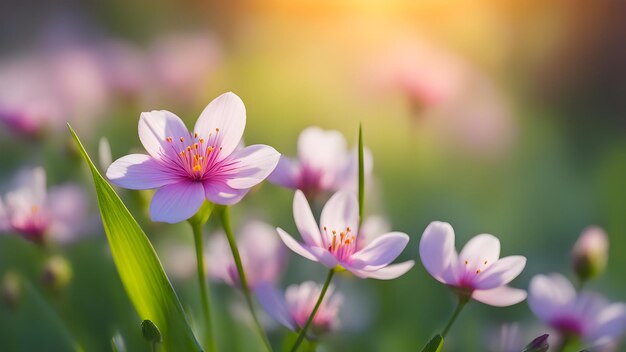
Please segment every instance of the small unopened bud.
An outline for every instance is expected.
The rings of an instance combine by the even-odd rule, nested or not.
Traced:
[[[19,303],[21,299],[22,293],[22,288],[19,275],[12,271],[8,271],[4,276],[2,280],[2,292],[1,290],[2,298],[6,304],[12,308],[16,307]]]
[[[592,226],[585,229],[575,244],[572,251],[572,263],[574,271],[581,281],[587,281],[600,275],[605,271],[608,259],[608,253],[609,245],[608,236],[602,228],[596,226]]]
[[[63,290],[71,281],[73,275],[73,271],[69,262],[63,256],[54,256],[46,261],[41,278],[41,281],[43,285],[55,291]]]
[[[152,321],[148,320],[144,320],[141,324],[143,337],[149,342],[152,344],[160,343],[162,340],[162,336],[158,328]]]
[[[548,340],[549,335],[547,333],[536,338],[528,344],[522,352],[544,352],[548,351],[549,347]]]

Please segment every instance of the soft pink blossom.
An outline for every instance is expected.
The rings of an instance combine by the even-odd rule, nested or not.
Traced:
[[[59,98],[48,71],[42,61],[33,57],[27,56],[17,58],[0,63],[0,121],[12,131],[27,136],[37,136],[48,129],[57,127],[68,117],[68,109]]]
[[[310,280],[299,285],[292,285],[287,288],[284,295],[276,290],[270,285],[261,285],[255,292],[259,301],[267,313],[278,322],[293,331],[297,331],[304,327],[314,307],[323,287]],[[338,313],[343,301],[343,296],[339,293],[335,292],[331,284],[312,322],[310,329],[317,335],[336,330],[340,324],[339,320]]]
[[[274,170],[280,155],[274,148],[264,145],[253,145],[240,149],[236,148],[240,142],[245,128],[246,116],[244,104],[239,97],[232,93],[225,93],[214,100],[206,107],[195,124],[194,132],[190,132],[180,118],[171,112],[163,110],[142,113],[139,123],[139,137],[148,154],[131,154],[117,160],[107,169],[107,177],[115,184],[122,187],[136,190],[157,189],[150,206],[150,214],[153,220],[174,223],[188,219],[195,214],[206,199],[214,203],[225,205],[235,204],[240,201],[250,188],[261,182]]]
[[[79,187],[72,185],[65,185],[52,188],[48,193],[46,189],[46,175],[42,167],[21,172],[17,177],[17,187],[6,194],[0,201],[0,231],[7,233],[18,233],[26,239],[38,243],[42,243],[49,239],[56,242],[67,243],[77,239],[81,234],[81,230],[85,230],[87,211],[87,200],[85,194]]]
[[[287,257],[285,248],[279,240],[273,227],[258,221],[253,221],[243,227],[237,239],[240,254],[248,285],[252,289],[263,283],[275,284],[285,267]],[[222,233],[217,233],[212,235],[207,245],[206,258],[209,277],[222,281],[231,286],[241,286],[239,276],[226,236]]]
[[[560,274],[553,273],[548,275],[537,275],[530,281],[528,303],[534,314],[547,325],[565,335],[571,334],[580,338],[595,351],[604,351],[611,348],[626,330],[626,303],[609,303],[601,294],[583,291],[578,293],[569,280]]]
[[[344,137],[340,132],[333,130],[323,130],[317,127],[309,127],[302,131],[298,138],[298,155],[296,159],[282,156],[276,168],[269,178],[270,182],[288,188],[301,190],[309,197],[315,197],[321,193],[337,191],[341,189],[356,190],[358,185],[358,156],[356,148],[350,151],[347,148],[347,143]],[[365,147],[364,152],[364,170],[366,182],[370,178],[373,166],[373,161],[370,151]]]
[[[328,268],[333,269],[339,267],[349,271],[360,278],[391,279],[397,278],[407,272],[414,265],[413,261],[390,265],[403,251],[409,240],[408,235],[398,232],[391,232],[380,236],[366,246],[358,238],[361,234],[358,227],[358,202],[353,193],[341,191],[336,193],[328,200],[321,213],[320,226],[318,227],[304,194],[298,190],[294,195],[293,209],[294,219],[304,243],[297,242],[293,237],[280,228],[276,229],[285,244],[296,253],[312,261],[319,262]]]
[[[509,306],[523,301],[526,297],[526,291],[519,289],[511,288],[506,285],[518,276],[524,268],[526,263],[526,258],[522,256],[512,256],[500,258],[500,242],[495,236],[488,234],[481,234],[474,237],[467,243],[458,255],[455,246],[455,235],[453,229],[449,223],[435,221],[430,224],[423,233],[419,247],[421,260],[427,271],[440,282],[455,288],[462,294],[489,305],[496,306]]]

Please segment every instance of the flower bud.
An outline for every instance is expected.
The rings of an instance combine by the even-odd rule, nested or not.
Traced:
[[[548,340],[549,335],[547,333],[536,338],[527,345],[523,351],[524,352],[544,352],[548,351],[549,347]]]
[[[601,275],[605,270],[608,258],[608,249],[609,245],[608,236],[602,228],[596,226],[592,226],[585,229],[575,244],[572,251],[572,263],[574,271],[581,281],[586,281]]]
[[[54,256],[46,261],[41,278],[41,281],[43,285],[55,291],[58,291],[66,287],[71,281],[73,274],[72,268],[69,262],[62,256]]]
[[[22,288],[19,276],[13,271],[8,271],[4,276],[2,280],[1,295],[6,304],[12,308],[16,307],[19,303],[22,295]]]

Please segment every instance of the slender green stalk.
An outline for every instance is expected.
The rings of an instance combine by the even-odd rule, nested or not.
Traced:
[[[320,306],[327,291],[334,274],[336,270],[332,269],[329,272],[323,287],[321,291],[318,299],[304,327],[300,331],[298,337],[291,350],[291,352],[295,352],[299,347],[303,341],[306,336],[306,332],[312,323],[317,312]]]
[[[459,301],[459,302],[451,318],[443,331],[441,335],[444,339],[453,324],[457,318],[459,314],[464,307],[469,301],[469,299],[461,297],[460,296]]]
[[[364,171],[364,150],[362,130],[362,126],[360,123],[359,127],[358,148],[358,191],[359,213],[359,230],[363,221],[364,207]]]
[[[230,216],[230,210],[227,206],[222,208],[221,217],[223,228],[230,246],[239,276],[241,288],[244,294],[246,302],[259,334],[267,350],[272,352],[272,348],[261,324],[255,312],[250,290],[245,273],[237,245],[231,225]]]
[[[193,231],[197,263],[197,277],[200,290],[202,306],[206,329],[206,334],[205,343],[209,352],[216,352],[216,347],[211,318],[211,312],[209,291],[207,279],[205,272],[204,256],[203,249],[202,223],[198,221],[190,221],[191,226]]]

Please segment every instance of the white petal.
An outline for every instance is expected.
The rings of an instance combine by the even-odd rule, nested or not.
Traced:
[[[434,278],[443,283],[450,284],[455,284],[453,272],[456,267],[457,254],[454,246],[455,236],[454,231],[449,223],[434,221],[425,230],[421,238],[419,247],[420,257],[423,264],[426,269]]]
[[[475,290],[472,294],[472,298],[483,303],[493,306],[502,307],[513,305],[519,303],[527,298],[527,294],[525,290],[513,288],[506,286],[501,286],[496,288],[488,290]]]

